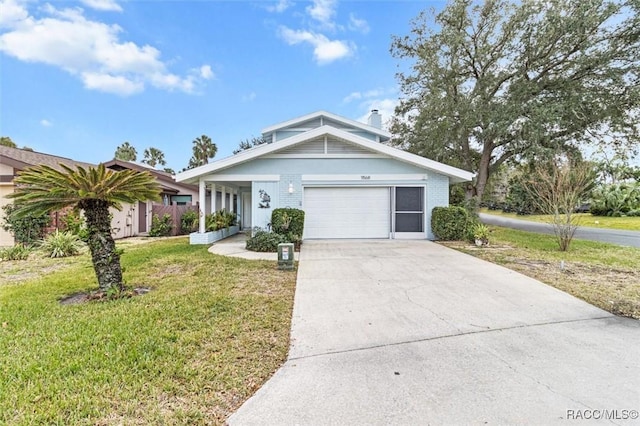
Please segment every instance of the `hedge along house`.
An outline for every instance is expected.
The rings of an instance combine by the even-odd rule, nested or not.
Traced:
[[[390,238],[433,239],[430,223],[431,211],[435,206],[448,206],[449,184],[472,180],[472,173],[412,154],[386,145],[391,137],[390,133],[382,129],[382,120],[377,110],[373,110],[366,124],[323,111],[313,113],[268,127],[261,132],[267,143],[177,175],[177,182],[198,184],[201,212],[209,192],[220,190],[238,195],[238,216],[242,228],[268,228],[273,209],[281,207],[299,208],[305,211],[304,239],[361,238]],[[191,236],[194,243],[212,243],[207,236],[203,215],[201,216],[198,236]],[[211,211],[227,207],[211,205]],[[216,196],[210,201],[215,204]]]

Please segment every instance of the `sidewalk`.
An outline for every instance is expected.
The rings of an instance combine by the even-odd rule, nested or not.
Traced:
[[[208,250],[210,253],[224,256],[235,257],[252,260],[266,260],[277,261],[277,253],[247,251],[246,247],[246,242],[247,234],[243,233],[238,233],[238,234],[217,242],[212,245]]]

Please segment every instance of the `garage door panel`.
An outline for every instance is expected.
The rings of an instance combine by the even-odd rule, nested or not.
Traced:
[[[360,188],[305,188],[304,193],[305,227],[305,238],[389,238],[390,218],[389,193],[388,188],[378,188],[362,187]]]

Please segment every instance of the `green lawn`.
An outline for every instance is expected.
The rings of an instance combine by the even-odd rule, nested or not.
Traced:
[[[578,224],[581,226],[598,228],[632,230],[640,231],[640,217],[618,217],[594,216],[589,213],[581,213],[575,215],[579,220]],[[483,213],[499,216],[523,220],[550,223],[550,216],[546,215],[526,215],[524,216],[513,213],[505,213],[499,210],[489,210],[484,208],[480,210]]]
[[[568,252],[560,252],[553,236],[532,233],[494,226],[490,226],[490,245],[485,248],[480,248],[461,242],[445,242],[444,244],[481,258],[510,268],[567,292],[605,310],[640,320],[640,249],[590,241],[574,239]]]
[[[38,259],[33,263],[38,271],[50,267],[51,272],[39,277],[16,262],[2,262],[0,288],[0,424],[22,425],[33,424],[85,425],[106,424],[219,424],[258,388],[285,360],[289,344],[290,323],[296,274],[277,270],[275,262],[251,261],[210,255],[204,246],[189,246],[186,237],[127,247],[122,259],[128,284],[152,288],[148,294],[124,300],[67,305],[57,302],[61,297],[97,287],[88,255],[70,260],[62,270],[56,259]]]

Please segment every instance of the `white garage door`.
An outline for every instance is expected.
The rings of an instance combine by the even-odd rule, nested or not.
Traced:
[[[346,188],[314,188],[306,187],[304,191],[304,203],[305,219],[304,238],[308,239],[319,238],[389,238],[390,226],[390,201],[389,188],[354,187]]]

